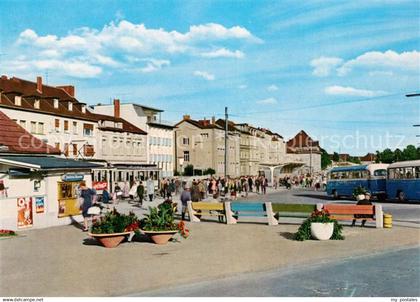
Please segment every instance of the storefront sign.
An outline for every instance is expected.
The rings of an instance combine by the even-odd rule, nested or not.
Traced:
[[[106,182],[95,181],[92,185],[93,189],[95,189],[97,191],[103,190],[107,190],[108,188],[108,183]]]
[[[36,209],[36,213],[44,213],[44,197],[36,197],[35,200]]]
[[[26,198],[22,197],[17,199],[18,219],[17,217],[18,228],[23,228],[32,227],[33,223],[32,206],[32,197],[28,197]]]
[[[62,180],[64,181],[71,182],[82,181],[84,179],[84,175],[82,174],[65,174],[62,176]]]

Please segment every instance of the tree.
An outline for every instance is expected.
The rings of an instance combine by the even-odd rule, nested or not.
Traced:
[[[400,161],[404,160],[403,159],[403,152],[399,149],[397,148],[394,152],[394,160],[395,162]]]
[[[336,151],[335,153],[334,151],[332,159],[334,162],[339,162],[340,158],[339,159],[339,155]]]
[[[213,175],[217,172],[215,170],[211,168],[207,168],[207,169],[203,171],[203,175]]]
[[[417,156],[417,151],[414,145],[409,145],[403,150],[402,155],[403,153],[403,160],[416,160]]]
[[[321,169],[326,169],[330,164],[331,166],[332,162],[329,155],[326,150],[325,150],[321,148]]]
[[[386,149],[380,153],[380,162],[385,163],[392,163],[394,160],[394,154],[392,150],[388,148]]]
[[[190,164],[188,165],[184,168],[184,176],[193,176],[194,166]]]

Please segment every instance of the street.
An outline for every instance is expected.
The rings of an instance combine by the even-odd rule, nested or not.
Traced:
[[[420,284],[420,247],[407,249],[396,250],[360,257],[352,257],[335,262],[302,267],[285,269],[259,273],[239,274],[233,277],[198,283],[152,292],[142,292],[140,296],[198,296],[202,297],[239,296],[316,297],[369,297],[373,296],[380,297],[420,297],[420,289],[414,284]]]

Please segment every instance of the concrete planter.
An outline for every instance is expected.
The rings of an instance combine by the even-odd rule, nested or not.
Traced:
[[[359,201],[364,200],[365,199],[365,195],[364,194],[360,194],[356,196],[356,200]]]
[[[98,234],[88,233],[88,235],[94,238],[100,242],[104,247],[109,248],[113,248],[118,246],[124,239],[128,234],[129,236],[131,232],[121,232],[123,233],[103,234]]]
[[[178,230],[162,231],[148,231],[142,230],[142,232],[146,234],[151,238],[153,242],[160,245],[165,244],[178,232]]]
[[[312,222],[311,225],[311,233],[312,237],[318,240],[329,240],[331,237],[333,233],[334,229],[334,224],[333,222],[327,223],[316,223]]]

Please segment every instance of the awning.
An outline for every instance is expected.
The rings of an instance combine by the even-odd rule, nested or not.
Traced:
[[[0,158],[0,164],[5,164],[20,167],[29,168],[37,170],[73,169],[88,170],[94,168],[101,167],[101,165],[96,164],[88,162],[61,158],[49,156],[23,156],[15,155],[6,156],[1,155]]]

